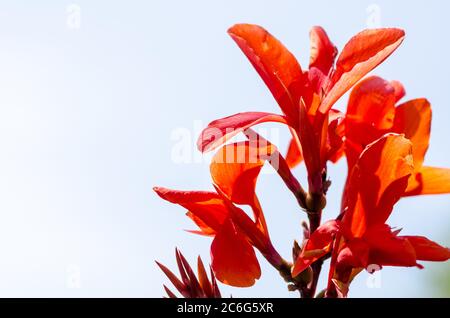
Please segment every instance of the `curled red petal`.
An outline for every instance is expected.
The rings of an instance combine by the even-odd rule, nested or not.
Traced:
[[[172,203],[181,205],[189,211],[188,216],[198,224],[200,228],[205,230],[205,235],[210,235],[216,232],[221,226],[225,219],[229,216],[229,212],[222,199],[216,192],[196,191],[185,191],[173,190],[161,187],[155,187],[154,190],[161,198]]]
[[[266,122],[276,122],[285,124],[286,120],[284,116],[269,113],[259,112],[246,112],[244,113],[240,113],[220,119],[214,121],[209,124],[208,127],[203,130],[198,139],[197,144],[198,149],[202,152],[210,151],[218,147],[237,134],[253,126]]]
[[[323,28],[319,26],[316,26],[311,29],[310,36],[310,59],[309,68],[316,68],[320,70],[324,75],[327,75],[334,64],[335,59],[337,55],[337,49],[331,41]]]

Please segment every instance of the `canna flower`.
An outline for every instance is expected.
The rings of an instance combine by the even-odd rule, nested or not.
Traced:
[[[199,255],[197,262],[197,269],[198,275],[196,276],[192,268],[180,251],[177,248],[175,251],[177,264],[181,279],[177,278],[177,276],[165,266],[158,262],[156,262],[157,264],[181,295],[185,298],[221,298],[221,296],[214,273],[211,268],[210,273],[211,280],[209,279],[203,263]],[[178,298],[168,287],[164,285],[164,288],[169,298]]]
[[[412,266],[423,267],[416,261],[447,261],[450,257],[450,250],[424,237],[418,236],[399,236],[399,230],[393,230],[386,222],[392,211],[395,203],[405,194],[410,176],[414,173],[413,145],[410,141],[401,135],[389,133],[383,136],[365,148],[354,165],[349,177],[347,187],[347,202],[344,213],[336,220],[329,221],[321,226],[310,237],[297,260],[293,269],[293,276],[297,275],[317,260],[332,253],[328,292],[334,287],[339,296],[347,296],[348,287],[353,277],[363,269],[372,264],[383,266]]]
[[[386,224],[395,204],[403,197],[421,194],[450,193],[450,169],[425,166],[424,159],[429,145],[431,122],[431,105],[426,99],[416,99],[399,104],[406,91],[399,82],[385,80],[377,76],[364,77],[393,53],[404,40],[404,31],[394,28],[365,30],[351,38],[340,54],[322,27],[313,27],[310,33],[310,60],[308,69],[302,69],[293,54],[279,41],[264,29],[256,25],[238,24],[227,31],[249,60],[272,94],[280,108],[281,114],[261,112],[244,112],[213,121],[201,133],[197,145],[201,152],[217,150],[210,164],[210,172],[214,191],[181,191],[158,187],[153,190],[162,198],[187,210],[186,214],[199,228],[190,232],[211,238],[211,281],[207,276],[203,264],[199,258],[197,278],[186,260],[177,249],[176,254],[181,280],[163,265],[157,263],[183,297],[220,297],[216,281],[238,287],[250,287],[262,276],[256,250],[279,272],[291,291],[298,290],[301,297],[314,297],[323,261],[331,257],[328,285],[323,295],[330,297],[346,297],[353,278],[364,269],[379,268],[385,266],[422,267],[420,261],[447,261],[450,257],[450,249],[421,236],[400,235],[401,231]],[[293,265],[282,258],[272,244],[262,207],[256,193],[256,183],[262,167],[267,162],[273,167],[296,198],[300,207],[307,212],[309,223],[303,222],[303,244],[293,243]],[[344,154],[347,158],[348,174],[342,197],[342,209],[337,218],[321,224],[321,213],[326,204],[326,193],[330,182],[327,178],[327,161],[337,162]],[[266,122],[280,123],[287,126],[292,136],[285,159],[276,147],[253,131],[251,127]],[[306,166],[308,182],[308,193],[304,190],[290,170],[303,160]],[[334,104],[353,86],[345,115],[333,108]],[[227,140],[242,132],[247,137],[246,141],[231,143]],[[177,296],[164,286],[169,297]]]
[[[302,70],[294,55],[285,48],[282,43],[261,27],[248,24],[239,24],[230,28],[228,32],[250,61],[271,92],[282,111],[283,115],[260,112],[247,112],[237,114],[211,122],[198,139],[198,149],[203,152],[214,149],[236,134],[258,124],[266,122],[276,122],[288,125],[292,136],[286,160],[291,168],[304,159],[307,170],[310,193],[325,193],[326,164],[327,160],[336,161],[341,157],[343,137],[342,114],[331,108],[339,98],[364,76],[387,58],[403,42],[404,32],[398,29],[380,29],[366,30],[353,37],[346,45],[337,59],[337,50],[321,27],[315,27],[311,30],[310,37],[311,44],[309,70]]]
[[[256,181],[265,161],[272,157],[278,160],[283,158],[272,144],[256,145],[249,141],[246,141],[227,145],[218,150],[211,163],[210,168],[211,175],[216,192],[196,191],[179,191],[157,187],[153,190],[163,199],[182,206],[188,210],[187,214],[198,226],[199,230],[194,233],[213,237],[211,248],[212,267],[218,280],[229,285],[241,287],[251,286],[260,278],[261,272],[254,248],[258,249],[274,266],[281,266],[283,261],[272,245],[262,209],[255,192]],[[240,208],[235,205],[249,205],[253,212],[254,221]]]
[[[355,86],[351,93],[345,117],[345,152],[350,172],[365,147],[388,132],[403,134],[413,143],[413,150],[414,171],[411,175],[405,195],[450,193],[450,169],[431,167],[422,165],[429,145],[432,113],[430,103],[424,98],[411,100],[396,106],[400,99],[405,96],[405,88],[398,81],[387,81],[379,77],[373,76],[365,79]]]

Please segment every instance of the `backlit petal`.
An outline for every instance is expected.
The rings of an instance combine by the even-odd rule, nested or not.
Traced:
[[[282,110],[287,116],[295,121],[298,117],[298,113],[297,106],[304,89],[306,78],[302,71],[300,66],[296,59],[284,46],[281,42],[260,26],[248,24],[237,24],[229,29],[228,32],[247,57],[272,93]]]
[[[439,194],[450,193],[450,168],[441,168],[425,166],[422,166],[418,173],[411,177],[409,180],[407,191],[405,195],[410,196],[416,195],[435,194]]]
[[[450,257],[450,249],[442,246],[424,237],[420,236],[403,236],[403,238],[407,239],[415,249],[417,260],[432,261],[447,261]]]
[[[286,123],[285,117],[275,114],[260,112],[247,112],[243,113],[240,113],[220,119],[214,121],[209,124],[208,127],[203,130],[198,139],[197,144],[198,149],[202,152],[210,151],[224,144],[228,140],[239,133],[255,125],[266,122],[271,122]]]
[[[328,152],[327,159],[335,163],[344,155],[344,144],[345,128],[345,124],[344,115],[339,111],[331,109],[329,113],[328,136],[329,149]]]
[[[385,29],[370,29],[362,31],[351,39],[345,46],[337,60],[336,65],[336,69],[332,78],[332,85],[321,105],[319,110],[322,114],[326,113],[341,96],[356,83],[393,53],[402,42],[405,34],[403,30],[391,28]]]
[[[389,82],[379,77],[373,76],[365,79],[355,86],[350,95],[345,118],[346,140],[347,145],[346,152],[349,170],[352,168],[359,156],[366,146],[379,138],[391,129],[394,123],[396,98],[395,89]]]
[[[310,60],[309,67],[318,69],[326,76],[334,64],[334,61],[337,55],[337,50],[333,43],[330,40],[327,34],[323,28],[319,26],[316,26],[311,29],[310,36]]]
[[[267,233],[267,228],[262,210],[257,199],[255,191],[257,178],[264,164],[265,160],[270,158],[277,148],[269,143],[262,144],[260,140],[240,142],[226,145],[218,150],[216,154],[213,158],[210,165],[210,171],[214,183],[233,203],[250,205],[254,213],[256,222],[263,232]]]
[[[428,148],[429,144],[431,124],[431,107],[429,102],[425,99],[417,99],[406,102],[395,109],[395,121],[393,131],[400,134],[405,134],[406,138],[410,139],[413,145],[413,154],[415,170],[418,171],[422,166],[426,152]]]
[[[227,208],[218,194],[213,192],[197,191],[181,191],[168,189],[160,187],[155,187],[154,190],[161,198],[172,203],[179,204],[189,211],[188,214],[194,221],[199,220],[198,224],[200,228],[204,230],[204,234],[210,235],[216,232],[221,226],[229,214]]]
[[[289,144],[288,149],[286,156],[286,161],[290,169],[295,167],[303,161],[303,158],[299,142],[292,138]]]
[[[252,205],[254,200],[256,181],[261,169],[264,165],[265,159],[269,158],[276,150],[275,146],[270,144],[262,145],[252,141],[246,141],[226,145],[219,149],[213,158],[210,165],[210,170],[213,181],[235,204],[245,204]]]
[[[339,222],[334,220],[327,222],[320,226],[317,230],[313,232],[307,243],[303,248],[301,253],[297,259],[292,270],[292,276],[294,277],[303,272],[306,268],[319,259],[327,254],[331,249],[331,245],[333,241],[334,236],[339,230]]]
[[[363,239],[370,245],[369,263],[372,264],[382,266],[418,266],[417,262],[416,253],[414,248],[410,241],[403,237],[396,236],[387,225],[378,225],[370,228],[366,233]]]
[[[218,280],[225,284],[238,287],[248,287],[254,285],[255,281],[260,278],[261,274],[260,267],[253,248],[250,244],[247,239],[234,225],[230,220],[227,220],[221,229],[217,234],[211,246],[212,267]]]
[[[343,202],[347,208],[343,222],[355,237],[361,237],[367,228],[372,225],[379,224],[384,224],[393,209],[393,205],[397,202],[404,193],[407,186],[408,179],[413,171],[411,143],[407,139],[400,135],[392,134],[387,134],[370,145],[365,149],[351,172],[346,189],[346,194],[347,202]]]

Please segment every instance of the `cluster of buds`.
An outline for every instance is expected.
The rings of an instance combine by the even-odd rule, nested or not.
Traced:
[[[221,294],[219,290],[215,276],[211,268],[210,270],[210,275],[211,279],[209,279],[204,265],[200,257],[198,257],[197,264],[197,268],[198,275],[196,276],[193,270],[185,258],[177,248],[175,254],[180,276],[179,278],[165,266],[158,262],[156,262],[157,264],[181,295],[186,298],[221,298]],[[178,298],[168,287],[164,285],[164,288],[169,298]]]

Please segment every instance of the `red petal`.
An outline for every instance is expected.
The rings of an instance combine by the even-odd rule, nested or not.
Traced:
[[[211,175],[214,183],[231,201],[237,204],[246,204],[251,206],[255,215],[255,220],[263,232],[267,233],[267,229],[263,214],[258,202],[255,191],[257,178],[264,164],[264,160],[270,158],[276,150],[276,147],[268,143],[262,144],[259,140],[253,141],[249,141],[236,143],[226,145],[218,150],[211,163],[210,168]]]
[[[298,134],[302,148],[303,158],[304,158],[309,177],[313,178],[315,176],[321,172],[323,165],[321,154],[321,141],[320,136],[315,132],[317,131],[311,122],[307,110],[306,106],[302,100],[300,103],[300,127]],[[321,133],[321,130],[318,131]]]
[[[301,273],[309,266],[316,261],[321,258],[328,253],[331,249],[331,244],[333,240],[334,236],[339,230],[339,222],[334,220],[327,222],[320,226],[317,230],[313,232],[310,238],[297,259],[292,270],[292,276],[294,277]]]
[[[382,266],[418,266],[416,260],[416,252],[410,241],[402,237],[399,237],[393,234],[387,225],[373,226],[365,235],[364,239],[370,246],[370,250],[369,263]]]
[[[403,236],[403,238],[407,239],[415,249],[417,260],[432,261],[447,261],[450,257],[450,249],[442,246],[424,237],[420,236]]]
[[[212,267],[218,280],[225,284],[238,287],[249,287],[255,284],[255,280],[260,278],[261,272],[260,267],[253,248],[250,244],[245,236],[239,232],[232,222],[228,220],[224,224],[222,228],[217,234],[213,242],[211,247]]]
[[[181,191],[168,189],[160,187],[155,187],[154,190],[161,198],[172,203],[178,204],[182,206],[195,216],[194,221],[197,218],[201,220],[200,225],[199,223],[200,228],[205,228],[205,234],[211,234],[219,229],[226,218],[228,217],[229,213],[221,198],[217,193],[200,191]]]
[[[379,77],[373,76],[365,79],[355,86],[350,95],[345,118],[346,124],[346,153],[349,169],[352,168],[359,156],[366,146],[379,138],[391,129],[394,123],[396,98],[395,93],[395,88],[387,81]]]
[[[272,144],[260,145],[256,142],[245,141],[226,145],[219,149],[213,158],[210,165],[210,170],[213,181],[235,204],[245,204],[252,205],[254,201],[256,182],[258,176],[266,158],[270,158],[276,149]]]
[[[395,111],[395,121],[393,131],[397,133],[404,134],[406,138],[410,139],[413,145],[414,166],[416,171],[420,169],[424,160],[425,155],[429,145],[431,122],[431,107],[429,102],[425,99],[415,99],[407,102],[397,107]]]
[[[244,113],[239,113],[231,116],[216,120],[210,123],[207,128],[204,129],[198,139],[197,144],[198,149],[202,152],[210,151],[225,143],[226,141],[240,132],[258,124],[266,122],[273,122],[286,123],[285,117],[275,114],[260,112],[248,112]]]
[[[332,77],[332,87],[328,92],[319,109],[322,114],[326,113],[341,96],[356,83],[393,53],[402,42],[405,34],[403,30],[391,28],[392,29],[370,29],[362,31],[351,39],[346,45],[342,51],[336,63],[336,69]]]
[[[295,167],[303,161],[303,158],[300,146],[298,141],[293,138],[292,138],[289,144],[288,150],[286,156],[286,161],[288,165],[291,169]]]
[[[343,220],[343,222],[355,237],[361,237],[364,233],[367,227],[377,224],[383,224],[389,216],[392,210],[394,205],[404,193],[409,177],[413,171],[411,143],[402,136],[394,134],[388,134],[371,144],[364,150],[352,171],[346,189],[346,195],[348,202],[344,203],[348,208]]]
[[[296,122],[298,115],[297,109],[300,96],[302,96],[305,85],[306,78],[302,71],[300,66],[295,57],[285,48],[281,42],[260,26],[247,24],[239,24],[230,28],[228,32],[247,57],[272,93],[286,116]]]
[[[369,245],[361,239],[355,239],[346,243],[344,247],[340,250],[338,255],[336,267],[338,272],[351,272],[350,268],[359,268],[368,266],[369,254]],[[344,281],[347,281],[343,277],[339,277]]]
[[[439,194],[450,193],[450,169],[446,168],[439,168],[426,166],[422,166],[419,172],[409,179],[408,187],[406,195],[408,196],[430,194]]]
[[[328,137],[329,139],[329,148],[327,158],[335,164],[344,154],[344,147],[345,125],[344,116],[341,112],[337,110],[331,109],[329,113]]]
[[[323,28],[319,26],[312,27],[310,34],[310,63],[309,67],[310,69],[314,67],[320,70],[324,75],[328,75],[328,74],[334,63],[335,59],[337,55],[337,49],[331,41]]]
[[[270,239],[267,232],[267,228],[265,226],[261,226],[261,222],[256,223],[241,209],[235,206],[221,190],[221,189],[214,185],[217,192],[222,198],[224,203],[230,212],[230,218],[239,228],[247,237],[252,244],[261,251],[265,251],[269,247],[270,243]]]
[[[398,81],[397,81],[394,80],[389,83],[394,87],[395,92],[396,102],[396,103],[406,95],[406,92],[404,86]]]
[[[292,173],[289,166],[287,162],[275,147],[270,142],[261,136],[251,129],[248,129],[245,133],[250,142],[261,146],[265,148],[273,150],[269,158],[265,158],[277,172],[284,182],[288,188],[295,196],[299,202],[300,206],[304,206],[304,202],[302,201],[306,195],[303,189],[298,181]],[[291,128],[291,132],[294,138],[298,139],[295,131]],[[271,145],[272,145],[270,148],[266,148]],[[261,153],[267,152],[266,150]]]

